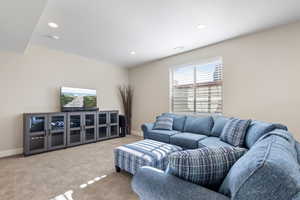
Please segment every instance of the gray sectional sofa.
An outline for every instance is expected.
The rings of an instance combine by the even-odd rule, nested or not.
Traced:
[[[167,116],[173,118],[173,130],[153,130],[154,123],[146,123],[142,125],[143,134],[145,139],[151,139],[180,146],[186,149],[194,149],[205,146],[225,146],[230,144],[221,141],[219,137],[226,123],[230,118],[222,116],[192,116],[178,115],[170,113],[163,113],[162,116]],[[276,129],[288,130],[286,126],[280,124],[263,122],[259,121],[252,121],[247,133],[245,140],[245,147],[249,148],[263,135]]]
[[[245,136],[244,147],[249,150],[233,165],[221,184],[217,188],[209,189],[205,186],[202,186],[186,181],[166,172],[150,167],[142,167],[133,178],[132,185],[133,190],[138,194],[141,200],[220,200],[225,199],[244,200],[269,200],[273,199],[282,200],[300,200],[300,167],[299,163],[300,159],[300,145],[287,130],[286,126],[280,124],[257,121],[252,121]],[[221,141],[219,137],[225,125],[229,118],[221,116],[203,116],[197,117],[191,116],[177,115],[169,113],[165,113],[161,115],[173,117],[173,130],[168,131],[164,130],[153,130],[153,123],[148,123],[141,125],[145,138],[181,146],[185,149],[194,149],[204,147],[221,147],[231,145]]]

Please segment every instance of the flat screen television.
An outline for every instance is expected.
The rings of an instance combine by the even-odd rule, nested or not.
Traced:
[[[66,87],[61,87],[60,96],[61,108],[63,112],[78,111],[87,111],[98,110],[97,105],[97,99],[96,90],[89,89],[85,89]]]

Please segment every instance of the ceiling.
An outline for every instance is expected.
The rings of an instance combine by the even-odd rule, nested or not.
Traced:
[[[69,0],[49,0],[43,11],[42,7],[44,0],[25,0],[28,5],[18,0],[6,0],[12,4],[5,9],[8,15],[3,17],[0,13],[1,26],[0,25],[1,43],[6,41],[12,42],[12,47],[17,50],[22,50],[30,38],[30,29],[34,32],[31,38],[31,43],[37,44],[64,51],[126,67],[135,66],[158,59],[212,44],[228,39],[287,23],[300,20],[300,0],[186,0]],[[56,22],[60,28],[52,29],[47,26],[48,22]],[[50,39],[44,35],[59,35],[59,40]],[[38,10],[42,15],[34,30],[33,25],[39,15]],[[197,25],[206,25],[205,29],[198,29]],[[12,19],[15,27],[9,27]],[[136,55],[131,55],[130,51],[135,51]],[[4,35],[2,28],[5,20]],[[185,48],[173,49],[181,46]],[[3,9],[1,4],[0,12]],[[8,48],[8,44],[4,46]]]
[[[46,4],[47,0],[0,0],[0,50],[5,50],[19,52],[24,52],[30,40],[32,34],[39,20],[43,10]]]

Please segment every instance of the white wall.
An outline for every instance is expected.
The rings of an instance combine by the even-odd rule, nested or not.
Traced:
[[[300,120],[299,112],[300,106],[300,94],[299,90],[300,82],[300,23],[297,23],[279,27],[262,32],[227,41],[214,45],[164,59],[138,67],[129,69],[129,79],[135,90],[133,110],[133,129],[140,130],[140,125],[145,122],[150,122],[154,120],[155,116],[163,112],[169,111],[169,68],[177,65],[199,60],[217,57],[221,56],[223,58],[224,70],[224,115],[235,116],[242,118],[249,118],[274,122],[279,122],[287,125],[296,138],[300,139],[300,128],[299,124]]]
[[[51,112],[60,110],[59,97],[59,90],[60,86],[66,86],[84,88],[96,89],[98,97],[98,106],[102,109],[120,109],[120,104],[117,87],[120,84],[128,83],[128,70],[120,67],[105,63],[58,51],[50,50],[46,48],[38,46],[33,46],[28,48],[24,55],[8,52],[0,52],[0,91],[1,95],[0,102],[0,155],[4,151],[3,155],[15,152],[15,148],[22,148],[22,113],[29,112]]]

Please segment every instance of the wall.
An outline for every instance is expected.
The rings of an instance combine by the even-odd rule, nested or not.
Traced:
[[[152,122],[158,114],[169,111],[169,67],[204,59],[212,58],[220,56],[223,58],[224,70],[224,114],[230,116],[237,116],[241,118],[249,118],[286,124],[299,141],[300,137],[299,115],[300,101],[300,94],[299,90],[300,82],[300,41],[299,37],[300,29],[300,23],[296,23],[275,28],[262,32],[230,40],[214,45],[171,57],[130,69],[129,74],[130,82],[135,89],[133,111],[133,130],[140,130],[140,125],[145,122]]]
[[[1,94],[0,103],[0,156],[16,153],[21,151],[22,143],[22,113],[29,112],[51,112],[60,110],[59,97],[59,90],[60,86],[66,86],[84,88],[97,89],[98,106],[102,109],[120,109],[120,104],[117,87],[120,84],[128,83],[128,70],[107,63],[103,63],[74,55],[52,50],[38,46],[33,46],[28,48],[24,55],[7,52],[0,52],[0,90]]]

